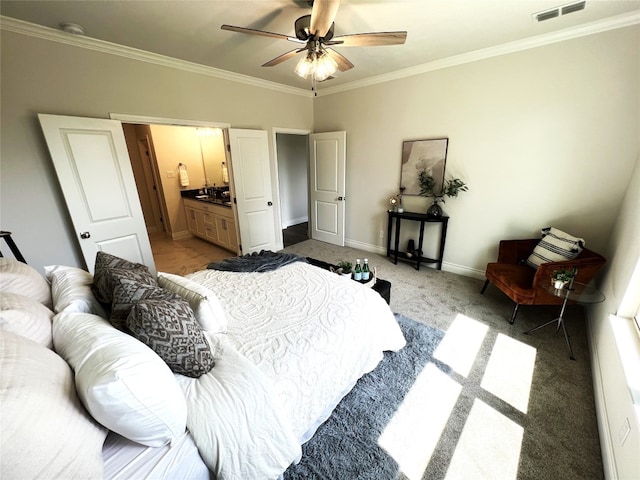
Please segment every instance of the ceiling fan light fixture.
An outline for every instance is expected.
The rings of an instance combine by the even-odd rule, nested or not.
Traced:
[[[338,66],[334,59],[324,52],[322,52],[317,54],[316,64],[315,71],[315,77],[317,81],[323,81],[335,73],[338,67]]]
[[[313,52],[308,52],[307,55],[300,59],[294,70],[297,75],[305,79],[310,75],[314,74],[316,69],[315,56]]]

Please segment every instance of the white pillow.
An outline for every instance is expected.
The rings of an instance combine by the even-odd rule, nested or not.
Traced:
[[[35,342],[48,348],[52,348],[52,319],[55,313],[35,300],[25,296],[13,293],[5,292],[0,292],[0,329],[12,332],[30,339]]]
[[[159,272],[157,280],[159,286],[179,295],[189,303],[202,329],[207,332],[213,334],[226,332],[228,324],[225,313],[218,299],[212,291],[204,286],[184,277],[174,274]]]
[[[115,328],[106,320],[96,315],[63,311],[55,316],[53,322],[53,337],[55,349],[75,370],[76,387],[80,398],[87,409],[98,422],[117,433],[133,441],[152,447],[156,447],[171,443],[184,433],[186,426],[186,401],[171,370],[151,349],[131,336]]]
[[[74,312],[92,313],[106,318],[106,314],[103,308],[96,299],[91,289],[93,281],[93,276],[88,272],[79,268],[55,265],[44,267],[45,276],[51,284],[51,291],[54,311],[58,313],[64,310]]]
[[[552,227],[546,227],[541,230],[543,236],[527,260],[527,264],[536,269],[543,263],[571,260],[576,258],[580,254],[584,247],[584,239],[575,237],[562,231]]]
[[[107,432],[90,417],[78,399],[74,385],[73,372],[67,363],[52,351],[22,336],[0,330],[0,403],[1,407],[0,450],[2,457],[0,464],[0,478],[5,479],[49,478],[54,479],[101,479],[103,475],[102,448]]]
[[[49,308],[52,308],[52,303],[50,287],[44,277],[36,270],[32,267],[16,260],[3,257],[0,257],[0,291],[15,293],[29,297],[43,304]]]

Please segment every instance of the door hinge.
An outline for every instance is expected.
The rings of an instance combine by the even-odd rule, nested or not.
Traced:
[[[226,147],[228,152],[229,152],[231,151],[230,146],[230,144],[227,144]]]

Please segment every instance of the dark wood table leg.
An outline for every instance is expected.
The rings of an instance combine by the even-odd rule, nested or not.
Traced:
[[[448,218],[444,218],[442,224],[442,228],[440,246],[439,256],[438,263],[438,269],[442,271],[442,265],[445,245],[447,229],[448,222]]]
[[[396,219],[395,238],[395,247],[394,264],[397,264],[399,247],[400,235],[400,231],[401,217],[397,215]]]

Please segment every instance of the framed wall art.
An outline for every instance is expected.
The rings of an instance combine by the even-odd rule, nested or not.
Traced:
[[[448,138],[439,138],[437,139],[431,139],[408,141],[403,141],[401,172],[401,187],[404,187],[404,195],[420,195],[419,175],[424,169],[436,182],[435,191],[441,191],[444,183],[444,179],[448,142]]]

